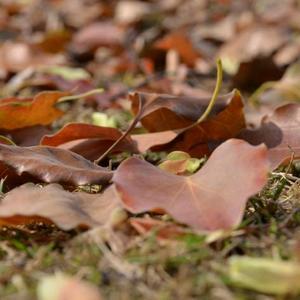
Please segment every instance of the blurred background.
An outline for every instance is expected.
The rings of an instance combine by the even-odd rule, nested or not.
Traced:
[[[297,63],[300,53],[300,1],[292,0],[277,1],[267,0],[258,1],[218,0],[155,0],[151,1],[133,0],[107,1],[84,0],[0,0],[0,96],[22,95],[27,96],[40,90],[58,89],[81,93],[102,86],[106,91],[101,95],[93,98],[93,106],[102,109],[116,105],[118,98],[123,97],[129,89],[198,97],[207,95],[214,85],[216,59],[221,57],[225,74],[224,91],[235,87],[240,89],[249,96],[266,82],[280,80],[288,68],[293,66],[292,71],[300,76],[297,71]],[[272,99],[279,98],[285,93],[285,99],[293,100],[300,97],[295,76],[291,87],[291,82],[282,82],[275,87],[271,84],[259,91],[259,97],[268,101],[268,95],[272,92]]]

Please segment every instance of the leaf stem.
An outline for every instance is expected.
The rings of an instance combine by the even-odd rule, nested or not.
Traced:
[[[10,139],[2,135],[0,135],[0,142],[2,142],[8,145],[11,145],[16,146],[16,144]]]
[[[141,114],[142,114],[142,103],[140,99],[139,100],[139,106],[138,110],[139,112],[133,120],[129,127],[128,128],[123,134],[123,135],[114,142],[99,158],[94,161],[95,164],[99,164],[117,145],[124,140],[131,131],[131,130],[135,128],[136,124],[139,122]]]
[[[76,100],[80,98],[84,98],[98,93],[102,93],[103,91],[103,89],[101,88],[99,89],[94,89],[89,91],[85,93],[74,95],[61,97],[58,101],[58,103],[59,103],[72,100]]]
[[[220,59],[218,59],[217,62],[217,76],[216,85],[211,99],[205,111],[196,122],[196,124],[198,124],[204,121],[209,115],[211,111],[214,106],[219,94],[222,84],[223,76],[223,72],[222,63]]]

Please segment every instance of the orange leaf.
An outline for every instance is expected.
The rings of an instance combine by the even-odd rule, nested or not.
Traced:
[[[55,107],[55,105],[60,98],[68,94],[61,92],[41,92],[32,99],[30,98],[21,99],[17,98],[8,98],[0,100],[0,129],[11,130],[26,127],[38,125],[46,125],[50,124],[55,120],[63,115],[63,112]]]

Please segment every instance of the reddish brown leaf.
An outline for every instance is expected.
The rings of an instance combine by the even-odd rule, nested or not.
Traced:
[[[193,157],[199,157],[199,155],[208,143],[219,143],[230,138],[236,137],[245,126],[245,121],[243,109],[243,102],[239,92],[236,91],[231,94],[230,101],[226,108],[221,111],[216,115],[199,124],[196,126],[182,132],[170,145],[172,150],[180,150],[189,153]]]
[[[14,189],[5,195],[0,204],[0,224],[11,225],[16,225],[29,223],[42,220],[50,221],[54,223],[63,230],[69,230],[79,226],[94,227],[105,224],[109,221],[111,214],[115,208],[119,206],[113,187],[109,188],[102,194],[90,194],[82,192],[76,192],[72,193],[64,190],[59,184],[52,184],[42,187],[28,183]]]
[[[128,95],[132,103],[132,111],[140,118],[143,125],[146,128],[151,132],[170,130],[182,128],[186,127],[198,119],[205,110],[209,102],[210,98],[194,98],[151,93],[136,92]],[[226,106],[226,100],[228,100],[228,95],[219,99],[218,103],[213,112],[220,110]]]
[[[41,141],[41,145],[54,146],[58,146],[61,148],[67,149],[79,154],[90,160],[95,160],[102,154],[117,140],[122,136],[122,132],[117,129],[81,123],[70,123],[65,126],[59,131],[56,134],[44,136]],[[136,148],[135,143],[130,137],[126,137],[112,152],[128,151],[133,152],[139,152]]]
[[[277,167],[282,163],[290,159],[293,153],[296,157],[300,157],[300,104],[287,104],[276,109],[271,116],[263,118],[260,128],[254,130],[246,129],[242,131],[239,137],[254,145],[265,143],[269,150],[268,154],[271,164],[271,168],[273,169]]]
[[[9,138],[16,144],[20,146],[34,146],[39,144],[41,139],[41,138],[47,134],[51,133],[51,131],[48,127],[39,125],[28,127],[12,130],[4,130],[0,131],[0,134],[5,136]]]
[[[18,99],[20,98],[10,98],[2,99],[0,103],[0,129],[11,130],[26,127],[38,125],[46,125],[50,124],[59,117],[63,115],[63,112],[55,107],[55,105],[60,98],[67,95],[66,93],[58,92],[41,92],[32,99],[30,98]]]
[[[210,158],[201,170],[191,176],[179,176],[167,173],[152,165],[136,158],[131,158],[122,163],[114,175],[113,180],[120,195],[124,206],[133,213],[140,213],[159,208],[164,210],[178,221],[200,230],[228,229],[238,225],[242,218],[247,198],[258,192],[265,184],[267,180],[268,167],[267,150],[263,145],[254,147],[241,140],[231,139],[223,144],[214,151]],[[234,176],[228,176],[228,170],[234,169]]]
[[[57,182],[71,183],[77,185],[97,183],[98,184],[106,184],[111,178],[113,172],[94,164],[77,154],[67,150],[44,146],[22,147],[4,145],[0,144],[0,161],[8,166],[12,167],[18,175],[29,174],[48,183]]]
[[[243,110],[243,103],[240,94],[236,90],[225,97],[220,98],[223,100],[220,105],[216,109],[216,114],[198,125],[190,128],[190,127],[177,130],[170,130],[161,132],[131,136],[137,143],[138,149],[142,152],[150,148],[153,150],[166,150],[170,151],[177,150],[184,151],[195,157],[200,157],[210,152],[207,144],[211,142],[218,143],[230,138],[237,136],[241,130],[245,127],[245,122]],[[177,105],[179,108],[185,104],[183,100],[182,103]],[[191,106],[189,111],[192,111],[193,106]],[[227,102],[227,107],[223,104]]]
[[[154,45],[155,48],[159,49],[166,50],[166,51],[172,49],[176,50],[182,59],[184,63],[191,67],[195,65],[197,59],[201,56],[198,51],[195,50],[192,43],[184,32],[174,32],[167,35],[161,39],[157,41]]]

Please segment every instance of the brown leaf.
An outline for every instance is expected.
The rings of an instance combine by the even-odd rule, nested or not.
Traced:
[[[151,132],[156,132],[161,131],[172,130],[186,127],[194,123],[204,112],[211,98],[198,98],[179,96],[174,96],[163,94],[137,92],[129,95],[129,97],[132,103],[132,109],[135,115],[139,117],[144,127]],[[211,115],[215,115],[225,109],[235,96],[239,96],[235,91],[226,95],[219,97],[214,108]]]
[[[46,125],[50,124],[55,120],[63,115],[63,112],[55,107],[55,105],[60,98],[68,94],[61,92],[41,92],[33,98],[6,98],[1,100],[0,105],[0,129],[11,130],[26,127],[38,125]]]
[[[266,57],[270,56],[270,55],[287,41],[288,37],[287,33],[284,28],[280,27],[276,27],[271,25],[265,25],[261,23],[255,23],[255,25],[249,27],[239,33],[232,38],[232,40],[224,44],[217,55],[219,57],[225,62],[225,70],[229,64],[231,71],[237,70],[240,63],[244,62],[248,62],[258,57]]]
[[[263,118],[261,125],[258,129],[254,130],[246,129],[242,131],[239,137],[254,145],[265,143],[268,148],[268,154],[271,164],[271,168],[274,169],[287,160],[295,153],[295,157],[300,156],[300,134],[299,136],[300,128],[300,104],[287,104],[278,108],[277,108],[271,116]]]
[[[221,98],[222,101],[220,105],[216,107],[216,114],[209,118],[205,121],[193,127],[189,127],[177,130],[171,130],[160,132],[131,136],[137,143],[138,148],[141,152],[150,148],[154,151],[172,151],[177,150],[184,151],[195,157],[200,157],[210,152],[208,145],[209,142],[219,143],[229,138],[236,137],[245,126],[245,120],[243,110],[243,102],[240,93],[235,91]],[[185,105],[183,100],[179,107]]]
[[[110,171],[94,164],[77,154],[67,150],[52,147],[40,146],[24,147],[4,145],[0,144],[0,161],[8,166],[12,167],[18,175],[29,174],[48,183],[57,182],[71,183],[77,185],[97,183],[98,184],[103,184],[108,183],[112,176],[112,171]]]
[[[47,135],[42,138],[41,145],[54,146],[58,146],[61,148],[70,150],[81,155],[90,160],[95,160],[102,154],[117,140],[122,136],[122,132],[115,128],[103,127],[89,124],[79,123],[69,123],[56,133],[53,135]],[[138,152],[135,146],[135,142],[130,137],[126,137],[112,152],[128,151],[133,152]]]
[[[159,169],[144,161],[135,158],[131,158],[122,163],[114,175],[113,180],[122,200],[123,205],[132,213],[139,213],[159,209],[163,209],[178,221],[199,230],[206,230],[227,229],[238,225],[242,218],[247,198],[258,192],[265,184],[267,180],[268,166],[267,151],[264,145],[254,147],[241,140],[231,139],[216,149],[202,169],[193,175],[187,177],[170,174]],[[234,169],[234,176],[228,176],[228,170]]]
[[[1,129],[0,134],[5,136],[11,139],[16,144],[19,146],[34,146],[39,144],[42,137],[46,135],[47,134],[51,133],[51,131],[48,127],[39,125],[35,125],[37,126],[26,127],[18,129],[12,130],[2,130]]]
[[[192,43],[185,33],[183,32],[174,32],[167,35],[161,39],[155,42],[154,47],[154,48],[164,50],[168,50],[172,49],[176,50],[182,59],[184,63],[191,67],[193,67],[195,64],[198,58],[201,57],[200,53],[195,49]]]
[[[72,192],[65,191],[59,184],[50,184],[44,187],[41,187],[28,183],[9,191],[2,200],[0,204],[0,224],[13,225],[27,224],[36,221],[44,220],[53,222],[59,227],[64,230],[69,230],[79,226],[90,227],[94,227],[106,224],[110,219],[110,215],[118,205],[118,202],[113,187],[109,188],[101,194],[90,194],[82,192]]]
[[[72,43],[71,48],[72,46],[72,51],[79,52],[77,53],[92,51],[101,46],[108,47],[120,47],[124,40],[125,35],[125,31],[120,27],[111,23],[107,22],[95,22],[84,27],[73,36]]]

